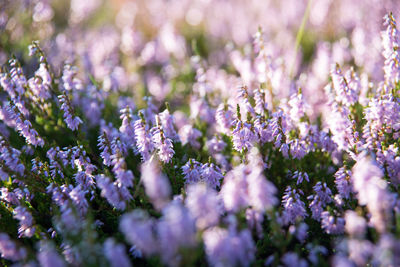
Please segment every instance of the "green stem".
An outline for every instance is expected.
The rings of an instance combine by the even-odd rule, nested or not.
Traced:
[[[307,6],[303,16],[301,24],[296,37],[295,48],[295,53],[293,62],[291,68],[290,73],[290,77],[293,78],[293,74],[295,65],[296,63],[298,50],[300,46],[301,41],[303,36],[306,23],[308,19],[312,4],[313,0],[308,0]]]

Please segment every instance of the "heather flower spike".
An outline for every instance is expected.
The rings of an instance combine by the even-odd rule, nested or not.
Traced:
[[[134,125],[135,137],[135,138],[137,149],[141,155],[142,156],[142,160],[145,161],[149,159],[154,148],[151,135],[150,134],[149,127],[145,120],[144,116],[142,112],[139,112],[140,119],[135,121]]]
[[[79,117],[74,115],[74,111],[72,107],[71,103],[67,95],[65,94],[64,94],[59,96],[58,95],[59,101],[61,104],[61,109],[63,112],[64,120],[67,125],[67,127],[71,129],[73,131],[77,130],[80,123],[81,125],[82,121]]]
[[[392,13],[390,13],[384,16],[384,25],[386,26],[386,30],[382,34],[382,41],[383,51],[382,53],[385,59],[384,71],[385,75],[386,81],[392,83],[397,83],[399,80],[400,58],[399,51],[399,39],[396,21]]]
[[[112,142],[111,144],[111,148],[112,152],[111,159],[112,170],[116,178],[116,182],[117,182],[119,186],[129,187],[133,187],[133,183],[134,177],[132,171],[128,169],[127,168],[126,162],[123,153],[121,149],[121,142],[119,139],[115,138]]]
[[[170,107],[168,102],[165,103],[166,106],[166,110],[165,110],[159,114],[159,118],[161,125],[164,130],[165,134],[166,137],[172,139],[170,140],[175,141],[179,140],[179,138],[177,133],[175,130],[174,126],[173,117],[170,113]]]
[[[165,163],[169,163],[171,161],[172,157],[174,154],[173,145],[171,139],[165,136],[163,127],[160,124],[160,119],[158,115],[156,117],[156,127],[152,129],[153,131],[153,136],[152,136],[155,147],[157,149],[160,160]]]
[[[123,138],[126,143],[133,148],[135,147],[135,140],[134,135],[135,137],[134,120],[134,116],[133,112],[129,106],[127,105],[125,108],[120,110],[121,116],[120,114],[120,119],[122,119],[122,124],[119,129],[122,134],[123,132]]]

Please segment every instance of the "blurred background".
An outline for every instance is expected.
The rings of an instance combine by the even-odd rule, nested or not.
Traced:
[[[93,78],[100,84],[103,90],[138,91],[140,96],[151,95],[159,102],[174,96],[184,95],[194,87],[199,63],[212,87],[221,87],[221,95],[229,94],[230,89],[238,84],[248,85],[265,82],[265,76],[257,74],[260,68],[265,71],[276,95],[288,96],[295,86],[305,87],[305,96],[309,98],[315,92],[319,92],[327,84],[331,62],[352,66],[361,74],[361,80],[367,83],[382,78],[381,33],[383,29],[383,16],[390,11],[398,17],[399,9],[398,0],[251,0],[247,1],[237,0],[114,0],[110,1],[100,0],[3,0],[0,4],[0,65],[4,65],[11,55],[15,55],[24,65],[28,74],[33,74],[38,64],[28,56],[27,45],[38,39],[55,73],[61,73],[63,64],[67,63],[77,65],[82,79],[88,81]],[[254,64],[254,56],[261,48],[256,46],[262,46],[264,59],[263,64]],[[313,104],[321,102],[324,96],[317,94],[308,100]]]

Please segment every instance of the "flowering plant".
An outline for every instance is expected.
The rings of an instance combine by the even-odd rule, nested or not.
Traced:
[[[375,1],[299,1],[292,15],[286,7],[291,0],[246,5],[239,1],[113,1],[104,4],[99,0],[81,1],[18,0],[6,2],[0,13],[0,200],[0,264],[6,266],[363,266],[400,266],[400,77],[399,35],[394,14],[387,10],[396,5],[389,1],[377,9]],[[341,11],[349,5],[360,14],[356,17]],[[225,26],[215,13],[228,21]]]

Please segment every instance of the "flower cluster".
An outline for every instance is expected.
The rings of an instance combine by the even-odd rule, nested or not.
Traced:
[[[400,53],[400,38],[396,20],[399,15],[394,1],[352,0],[324,1],[225,1],[221,0],[133,1],[59,1],[16,0],[7,2],[0,10],[0,242],[0,266],[9,266],[391,266],[400,266]],[[111,4],[115,12],[107,13]]]

